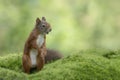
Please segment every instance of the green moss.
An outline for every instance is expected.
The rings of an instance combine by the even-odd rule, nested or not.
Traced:
[[[28,80],[28,79],[27,75],[23,74],[24,73],[19,73],[8,69],[0,68],[0,80]]]
[[[39,72],[36,72],[32,74],[28,75],[22,72],[21,57],[21,53],[20,55],[14,54],[3,57],[0,58],[0,79],[7,80],[28,80],[26,79],[31,80],[119,80],[120,78],[120,67],[119,62],[120,64],[119,53],[120,51],[115,51],[103,50],[99,50],[95,49],[97,50],[92,50],[80,51],[73,53],[73,55],[68,56],[62,59],[45,65],[43,69]],[[105,57],[104,55],[109,55],[110,58]],[[116,55],[116,57],[111,57],[114,55]],[[114,54],[110,54],[113,53],[114,51]]]
[[[117,80],[120,79],[120,71],[117,70],[115,66],[111,66],[114,65],[116,65],[110,61],[109,60],[102,57],[89,54],[74,54],[76,55],[72,55],[68,57],[54,63],[47,65],[42,71],[35,74],[30,75],[30,79],[37,80],[37,79],[42,80],[42,79],[47,80],[54,80],[52,79],[57,80],[109,80],[113,79]]]
[[[0,67],[3,68],[15,71],[20,72],[22,72],[22,64],[21,66],[22,62],[21,54],[9,54],[8,56],[0,57]]]

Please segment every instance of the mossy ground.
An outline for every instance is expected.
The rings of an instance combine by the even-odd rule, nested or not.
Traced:
[[[93,50],[79,51],[75,52],[71,55],[67,56],[62,59],[45,65],[42,71],[36,72],[32,74],[26,75],[28,74],[23,73],[22,69],[21,60],[21,54],[11,54],[7,56],[1,57],[0,58],[0,80],[120,80],[120,51],[112,51],[99,49],[95,49]]]

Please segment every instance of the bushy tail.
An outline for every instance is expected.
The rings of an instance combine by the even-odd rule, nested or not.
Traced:
[[[47,53],[45,57],[45,63],[46,63],[60,59],[64,56],[57,51],[48,49],[47,48]]]

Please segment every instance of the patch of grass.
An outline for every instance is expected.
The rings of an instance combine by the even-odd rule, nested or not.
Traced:
[[[33,73],[34,74],[26,75],[26,74],[22,72],[21,57],[21,53],[20,55],[14,54],[9,55],[4,57],[0,57],[0,79],[7,80],[42,80],[119,80],[120,78],[120,56],[119,58],[120,51],[101,50],[96,49],[92,50],[80,51],[73,53],[74,54],[63,58],[63,59],[47,64],[44,67],[41,71]],[[109,55],[110,58],[109,58],[103,55]],[[111,52],[114,52],[114,54],[111,54]],[[115,56],[117,57],[112,57]]]

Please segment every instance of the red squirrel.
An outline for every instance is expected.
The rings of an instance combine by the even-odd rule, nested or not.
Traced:
[[[41,21],[38,17],[36,20],[36,23],[34,28],[28,38],[25,44],[24,49],[23,55],[22,58],[22,65],[25,73],[30,73],[30,71],[31,69],[36,67],[38,71],[42,69],[45,63],[47,63],[47,62],[52,60],[61,58],[62,56],[62,55],[56,52],[51,50],[47,50],[46,47],[46,34],[48,34],[52,29],[50,25],[46,20],[45,17],[42,17]],[[54,56],[49,56],[52,55]]]

